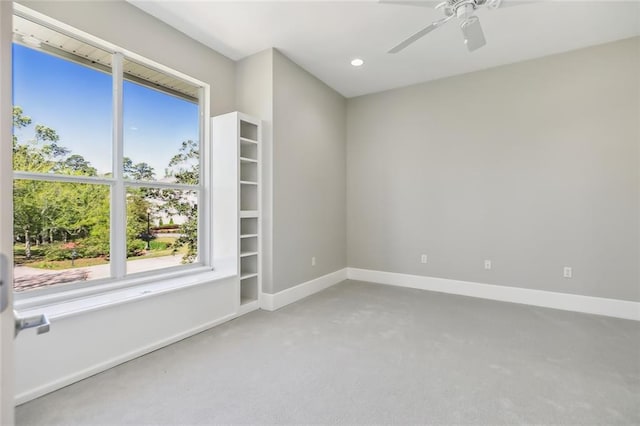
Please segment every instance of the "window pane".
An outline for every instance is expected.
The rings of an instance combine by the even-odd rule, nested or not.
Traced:
[[[106,185],[52,182],[18,179],[14,181],[13,201],[14,205],[14,287],[16,291],[21,291],[72,282],[110,277],[109,257],[110,235],[110,188]]]
[[[199,179],[199,123],[198,88],[176,78],[129,60],[124,61],[125,78],[123,90],[124,174],[129,179],[197,184]]]
[[[112,81],[110,64],[111,55],[107,52],[19,17],[15,17],[13,55],[14,129],[14,170],[31,172],[98,176],[112,172]]]
[[[127,274],[136,273],[198,262],[197,244],[198,240],[198,215],[197,211],[198,197],[198,191],[168,189],[142,188],[128,187],[127,192]]]

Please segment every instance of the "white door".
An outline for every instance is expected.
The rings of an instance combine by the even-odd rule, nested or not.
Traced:
[[[10,297],[12,290],[11,281],[7,281],[6,264],[6,256],[2,255],[3,257],[0,268],[2,268],[2,296],[1,307],[3,310],[0,316],[0,420],[0,424],[5,425],[9,425],[13,424],[14,399],[13,380],[14,375],[13,360],[13,342],[15,326]],[[5,3],[0,1],[0,8]]]
[[[0,0],[0,426],[12,425],[14,421],[15,394],[14,389],[14,339],[18,331],[29,328],[35,328],[38,334],[49,332],[49,323],[45,315],[37,315],[25,318],[14,317],[13,300],[13,193],[12,140],[13,125],[12,73],[13,5],[11,1]]]
[[[13,313],[12,298],[13,289],[12,280],[12,245],[12,152],[12,73],[11,54],[12,32],[12,16],[13,4],[9,1],[0,1],[0,278],[1,282],[0,289],[0,352],[0,425],[11,425],[14,421],[14,367],[13,360],[14,350],[13,343],[15,331],[15,321]]]

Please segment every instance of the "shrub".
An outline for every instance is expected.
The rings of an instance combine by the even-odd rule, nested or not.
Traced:
[[[63,243],[52,243],[54,244],[49,244],[43,248],[45,260],[49,261],[53,261],[68,260],[72,259],[72,255],[73,249],[69,249],[65,247]]]
[[[180,226],[179,225],[171,224],[162,224],[164,225],[159,225],[155,227],[152,228],[152,229],[157,231],[158,230],[179,230]]]
[[[82,245],[77,248],[78,253],[79,253],[78,257],[91,258],[104,256],[108,256],[110,251],[109,243],[99,239],[90,238],[85,240]]]
[[[143,254],[145,249],[146,249],[147,244],[145,241],[138,239],[132,239],[134,240],[129,240],[127,246],[127,256],[130,257],[135,256],[139,256]]]
[[[44,259],[48,261],[52,261],[71,260],[73,257],[73,252],[76,252],[75,258],[92,258],[104,256],[108,256],[109,252],[109,244],[97,239],[89,238],[76,243],[53,243],[43,246]]]
[[[169,243],[161,241],[151,241],[150,244],[150,249],[153,250],[164,250],[170,247],[171,245],[171,243]]]

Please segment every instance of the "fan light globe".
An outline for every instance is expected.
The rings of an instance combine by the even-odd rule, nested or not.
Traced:
[[[359,67],[363,65],[364,63],[364,61],[363,60],[359,58],[356,58],[351,61],[351,65],[355,67]]]

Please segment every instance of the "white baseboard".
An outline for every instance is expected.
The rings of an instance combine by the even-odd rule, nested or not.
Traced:
[[[263,293],[261,296],[261,308],[269,311],[273,311],[311,295],[334,285],[347,279],[347,268],[339,270],[312,280],[305,282],[290,288],[274,294]]]
[[[15,400],[16,405],[19,405],[79,381],[146,354],[199,333],[230,320],[238,316],[237,314],[231,314],[210,322],[201,325],[146,346],[137,349],[100,363],[85,369],[18,394],[16,395]]]
[[[571,294],[497,285],[430,277],[353,268],[347,268],[347,275],[348,279],[440,292],[494,300],[565,310],[620,318],[640,321],[640,303],[636,302]]]

